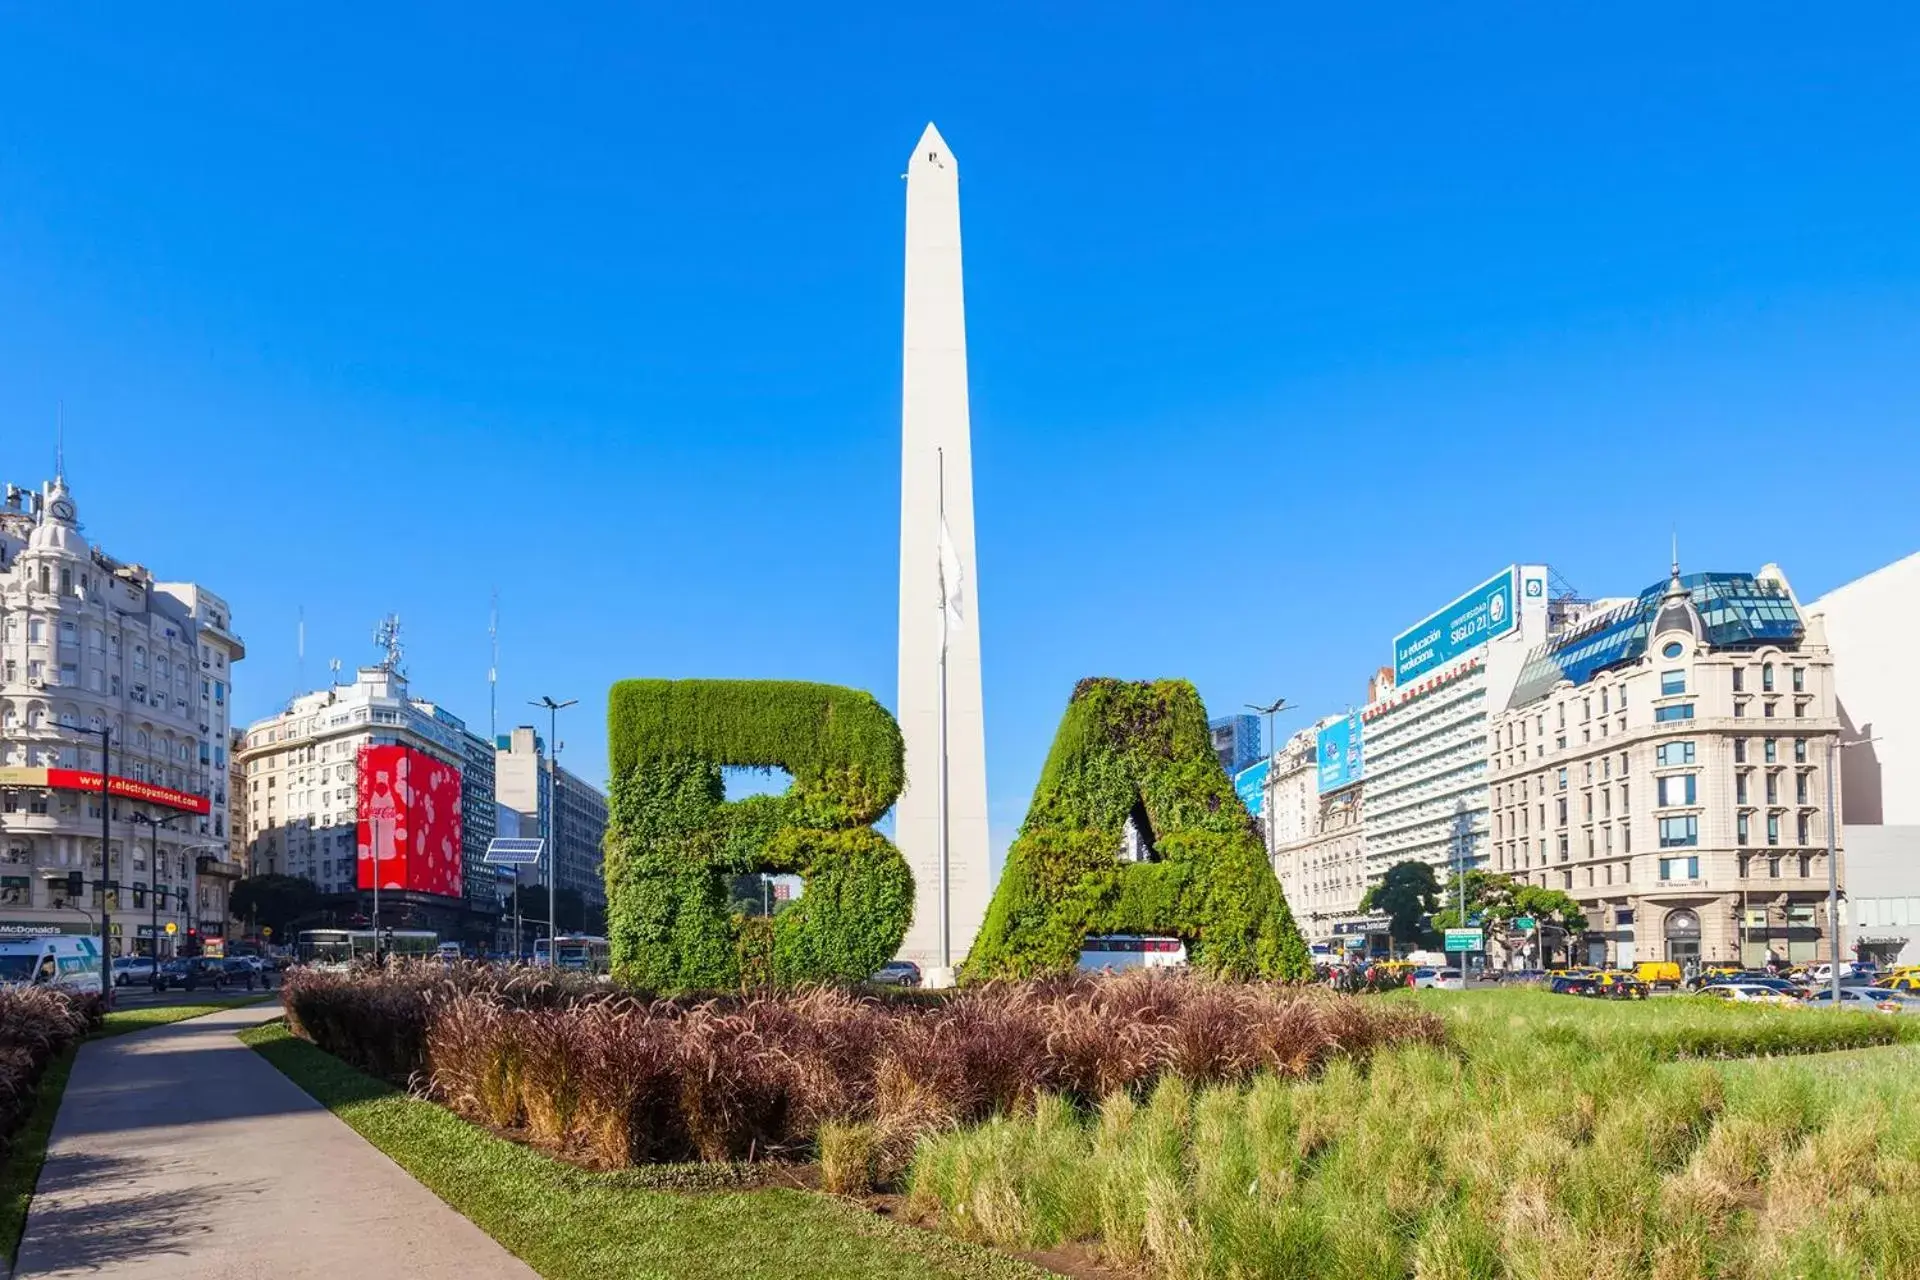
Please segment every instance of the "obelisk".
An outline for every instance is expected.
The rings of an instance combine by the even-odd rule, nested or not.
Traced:
[[[915,911],[901,954],[921,965],[931,986],[946,976],[936,970],[961,964],[982,922],[991,895],[980,658],[979,589],[973,520],[968,393],[957,163],[937,129],[929,123],[908,164],[905,262],[899,606],[898,717],[906,748],[907,785],[897,804],[895,838],[915,877]],[[945,641],[945,805],[941,805],[941,664]],[[941,526],[944,515],[949,572],[959,583],[943,583]],[[957,615],[943,611],[943,587],[958,594]],[[947,945],[943,955],[941,896],[945,884]],[[941,865],[943,807],[946,831],[944,878]]]

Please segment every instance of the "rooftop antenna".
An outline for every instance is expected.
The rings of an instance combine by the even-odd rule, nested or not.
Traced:
[[[1673,577],[1678,578],[1680,570],[1678,550],[1677,527],[1672,534],[1671,565],[1671,573]]]
[[[385,615],[377,625],[374,635],[374,643],[385,651],[381,668],[394,675],[404,677],[403,660],[403,647],[400,639],[401,631],[401,620],[398,613]]]
[[[496,585],[491,592],[490,617],[488,630],[491,652],[491,659],[488,675],[490,706],[490,741],[497,741],[497,681],[498,647],[497,629],[498,619],[498,590]]]
[[[339,683],[339,674],[341,670],[342,664],[340,659],[336,657],[329,660],[330,683],[336,685]]]
[[[64,402],[63,398],[57,402],[57,429],[55,470],[57,482],[63,482],[64,478]]]

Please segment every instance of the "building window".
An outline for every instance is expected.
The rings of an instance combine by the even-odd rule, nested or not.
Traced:
[[[1772,692],[1775,686],[1774,679],[1774,666],[1770,663],[1762,665],[1762,688],[1764,692]]]
[[[1777,740],[1773,738],[1765,738],[1763,745],[1763,759],[1765,763],[1771,764],[1777,762]]]
[[[1630,811],[1628,783],[1623,780],[1620,785],[1620,800],[1621,810],[1623,815]]]
[[[1769,814],[1767,825],[1767,844],[1772,845],[1778,845],[1780,841],[1779,822],[1779,815]]]
[[[1732,710],[1734,718],[1745,718],[1746,714],[1746,704],[1744,700],[1736,699],[1733,704]]]
[[[1795,763],[1807,763],[1807,740],[1803,738],[1795,738],[1793,753]]]
[[[1768,700],[1764,703],[1763,710],[1763,718],[1775,718],[1776,714],[1776,703],[1772,700]]]
[[[1698,818],[1694,814],[1681,817],[1659,818],[1659,842],[1661,848],[1689,847],[1698,845]]]
[[[1563,791],[1567,789],[1568,783],[1568,770],[1564,767],[1557,769],[1557,789]]]
[[[1805,668],[1796,666],[1791,669],[1791,687],[1794,692],[1800,693],[1805,691]]]
[[[1698,879],[1698,856],[1681,857],[1663,858],[1659,860],[1659,878],[1665,881]]]
[[[1808,804],[1808,777],[1805,773],[1796,775],[1796,804],[1803,805]]]
[[[1767,804],[1772,805],[1778,803],[1778,779],[1776,774],[1770,773],[1766,776],[1765,791]]]
[[[1750,836],[1749,815],[1742,813],[1737,816],[1737,844],[1744,846],[1750,842]]]
[[[1736,776],[1735,782],[1736,798],[1736,804],[1745,805],[1748,801],[1748,776],[1743,773]]]
[[[1802,813],[1797,816],[1797,843],[1804,845],[1811,843],[1810,836],[1810,814]]]
[[[1733,743],[1733,759],[1736,764],[1745,763],[1747,759],[1747,744],[1745,738],[1734,738]]]
[[[1662,654],[1669,660],[1681,658],[1685,651],[1685,647],[1681,642],[1673,641],[1663,647]]]
[[[1657,778],[1657,804],[1661,807],[1692,805],[1696,803],[1696,774],[1685,774]]]
[[[1600,691],[1600,709],[1603,716],[1609,712],[1609,690],[1603,687]]]
[[[1732,690],[1737,693],[1744,691],[1744,668],[1737,665],[1732,669]]]
[[[1768,877],[1776,879],[1780,877],[1781,859],[1777,856],[1772,856],[1767,859]]]
[[[1684,670],[1675,669],[1663,671],[1661,675],[1661,696],[1671,696],[1684,694],[1686,690],[1686,674]]]
[[[1563,833],[1557,837],[1557,853],[1559,861],[1564,862],[1569,859],[1569,837]]]
[[[1560,797],[1556,803],[1556,821],[1558,826],[1566,826],[1568,817],[1567,808],[1567,801],[1565,797]]]
[[[1805,718],[1807,702],[1800,700],[1796,700],[1793,706],[1793,712],[1794,718]]]
[[[1690,703],[1686,703],[1659,707],[1655,710],[1655,722],[1667,722],[1691,720],[1694,718],[1694,706]]]
[[[1658,767],[1671,767],[1695,764],[1695,743],[1689,740],[1664,743],[1659,745],[1656,753]]]

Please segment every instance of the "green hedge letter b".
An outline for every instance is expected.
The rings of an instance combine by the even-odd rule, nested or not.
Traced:
[[[913,879],[900,851],[870,826],[894,803],[904,783],[904,746],[894,718],[868,693],[837,686],[796,682],[725,680],[631,680],[614,685],[609,699],[609,743],[613,784],[605,862],[610,943],[616,977],[630,985],[669,991],[736,988],[744,984],[863,980],[896,954],[912,916]],[[769,921],[735,912],[728,888],[735,877],[756,872],[794,874],[804,878],[803,895]],[[725,766],[783,768],[793,777],[786,793],[726,802],[721,770]]]
[[[1186,681],[1135,682],[1085,679],[1076,687],[984,922],[963,970],[965,979],[1018,978],[1072,970],[1086,936],[1117,934],[1175,935],[1185,940],[1193,966],[1227,976],[1301,979],[1311,975],[1310,960],[1265,852],[1258,829],[1211,748],[1204,705]]]

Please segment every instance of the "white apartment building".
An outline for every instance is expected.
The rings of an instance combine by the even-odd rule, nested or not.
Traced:
[[[433,702],[411,696],[405,675],[393,664],[358,668],[353,682],[297,696],[283,712],[248,725],[240,762],[246,777],[247,850],[253,873],[305,877],[327,895],[357,895],[358,762],[361,747],[396,745],[409,747],[462,770],[462,899],[409,903],[415,923],[482,945],[492,945],[492,923],[500,908],[497,879],[482,859],[494,831],[492,750],[457,717]]]
[[[106,949],[113,954],[151,952],[171,922],[179,939],[194,929],[214,937],[226,932],[228,891],[239,870],[229,859],[228,748],[231,668],[246,655],[224,599],[190,582],[157,582],[145,567],[114,559],[85,539],[64,475],[34,493],[9,485],[0,508],[0,933],[98,933],[89,916],[105,905],[113,918]],[[102,874],[102,745],[107,748],[106,866]],[[85,887],[79,901],[70,903],[70,876],[81,872]]]
[[[1843,954],[1860,954],[1887,963],[1920,963],[1920,682],[1913,679],[1913,637],[1920,632],[1920,553],[1915,553],[1831,592],[1806,608],[1810,615],[1820,615],[1833,659],[1842,740],[1853,744],[1840,752],[1840,779],[1845,798],[1841,813],[1848,891],[1843,910]]]
[[[1338,784],[1323,790],[1322,745],[1331,729],[1348,721],[1346,716],[1330,716],[1292,736],[1276,760],[1269,787],[1269,809],[1275,818],[1273,859],[1275,871],[1296,922],[1311,944],[1324,944],[1347,938],[1365,939],[1367,932],[1358,905],[1368,886],[1363,827],[1363,785],[1357,773],[1324,780]]]
[[[1551,596],[1546,565],[1513,565],[1396,637],[1393,670],[1375,684],[1375,695],[1362,713],[1366,757],[1365,850],[1369,880],[1378,880],[1393,864],[1420,859],[1444,871],[1462,858],[1473,867],[1488,862],[1488,736],[1491,717],[1504,706],[1529,651],[1576,614],[1578,603]]]
[[[496,796],[502,808],[513,811],[521,834],[537,833],[549,841],[558,862],[557,887],[576,890],[587,907],[604,909],[606,902],[602,850],[607,819],[606,795],[563,767],[554,767],[551,777],[558,803],[557,817],[549,800],[549,773],[544,741],[531,726],[520,726],[497,738],[495,757]],[[523,884],[545,884],[545,869],[521,868],[520,879]]]
[[[1577,960],[1626,966],[1640,960],[1764,962],[1769,953],[1793,962],[1827,957],[1826,746],[1837,735],[1833,664],[1820,618],[1802,614],[1783,575],[1771,565],[1756,574],[1678,574],[1629,601],[1602,609],[1532,650],[1509,696],[1490,718],[1491,870],[1569,893],[1581,903],[1590,928],[1571,948]]]

